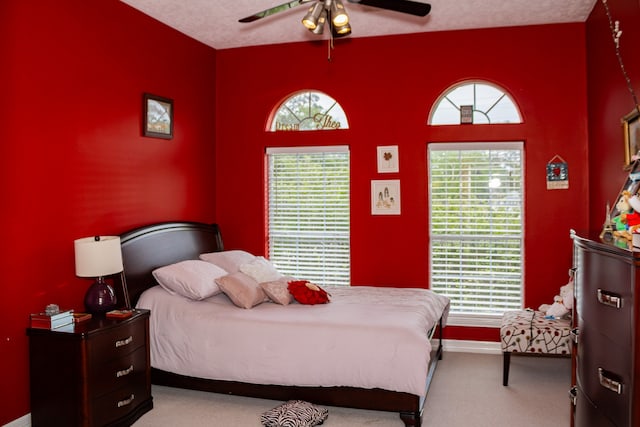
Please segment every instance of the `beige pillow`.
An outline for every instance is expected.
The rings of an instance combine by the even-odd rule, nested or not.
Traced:
[[[220,288],[231,300],[235,305],[242,308],[249,309],[265,301],[267,297],[265,293],[257,282],[247,275],[241,272],[236,272],[217,278],[216,282]]]
[[[293,301],[293,297],[288,289],[288,282],[295,279],[291,277],[284,277],[273,281],[263,282],[259,284],[262,289],[269,298],[273,302],[283,305],[288,305]]]
[[[202,260],[216,265],[227,271],[229,273],[234,273],[239,271],[239,266],[242,264],[247,263],[255,259],[255,256],[243,250],[227,250],[229,251],[214,252],[202,254],[198,257]]]

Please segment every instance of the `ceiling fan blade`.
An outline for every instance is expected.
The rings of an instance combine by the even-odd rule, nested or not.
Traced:
[[[427,3],[422,3],[409,0],[347,0],[352,3],[358,3],[363,5],[395,11],[423,17],[430,13],[431,5]]]
[[[247,23],[255,21],[263,18],[298,6],[307,3],[318,0],[294,0],[256,13],[252,15],[246,17],[239,20],[239,22],[243,23]]]

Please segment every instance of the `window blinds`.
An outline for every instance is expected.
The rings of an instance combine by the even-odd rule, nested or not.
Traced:
[[[523,216],[522,143],[469,143],[465,144],[429,144],[430,255],[431,289],[452,298],[451,313],[475,315],[498,315],[507,310],[520,309],[522,305]]]
[[[298,278],[312,281],[321,285],[348,285],[350,281],[350,251],[349,154],[347,146],[327,147],[267,148],[268,166],[268,232],[269,256],[281,272]]]

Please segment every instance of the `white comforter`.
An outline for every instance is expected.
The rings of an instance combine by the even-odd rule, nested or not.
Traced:
[[[424,396],[431,346],[427,333],[443,314],[446,322],[449,306],[449,299],[425,289],[380,288],[374,287],[324,287],[332,296],[329,304],[311,306],[294,303],[287,306],[266,302],[248,310],[235,307],[223,293],[198,302],[170,294],[157,285],[141,295],[137,307],[151,310],[150,330],[151,364],[155,368],[187,376],[261,384],[309,386],[349,386],[363,388],[378,388]]]

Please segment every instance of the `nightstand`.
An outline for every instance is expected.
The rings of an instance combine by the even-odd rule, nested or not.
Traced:
[[[133,315],[126,319],[108,319],[98,317],[76,324],[72,331],[28,328],[30,364],[31,425],[35,427],[48,426],[128,426],[153,407],[150,378],[149,333],[149,310],[135,310]]]

